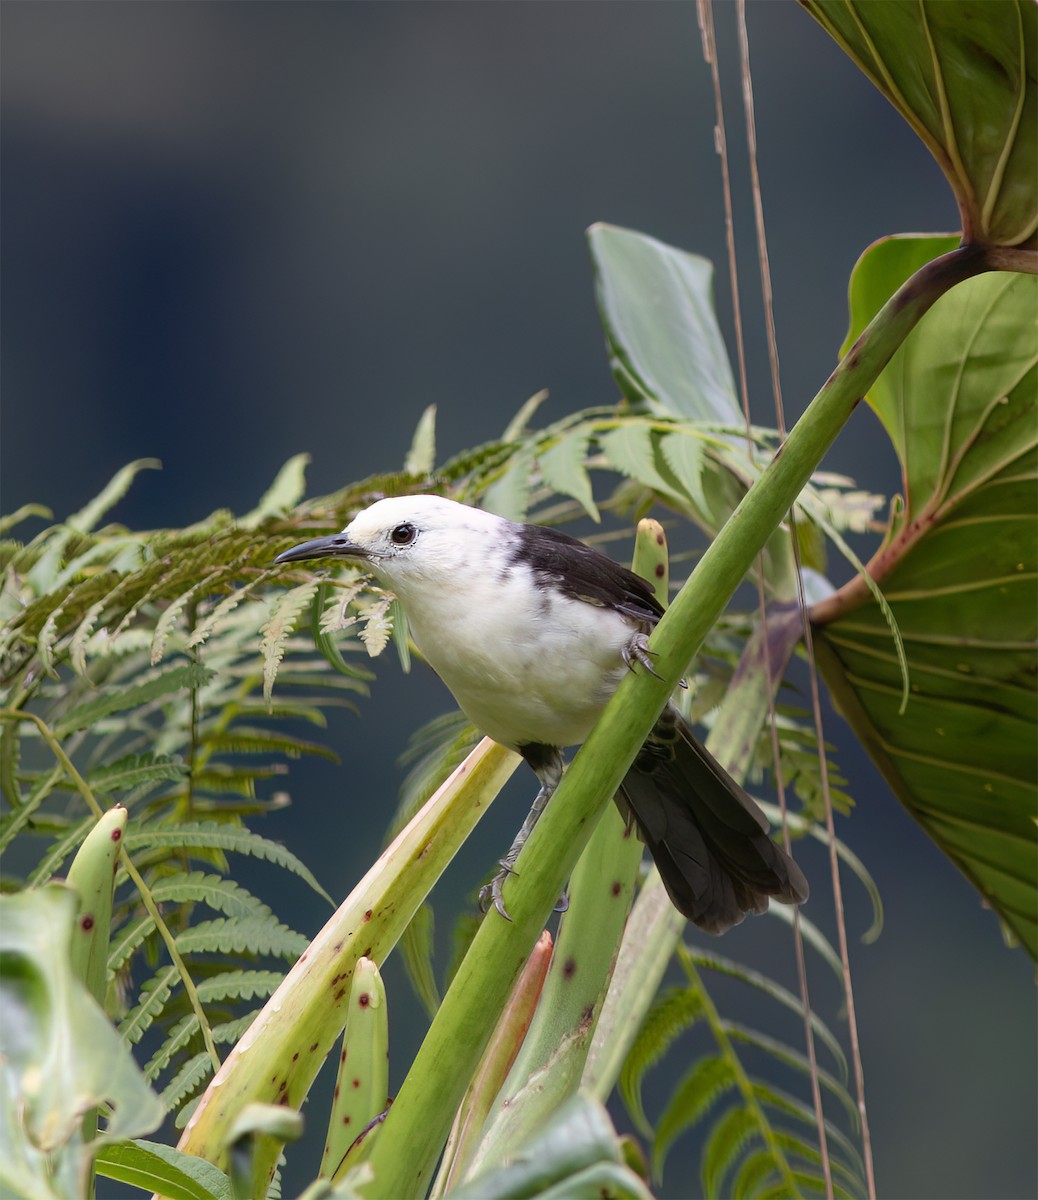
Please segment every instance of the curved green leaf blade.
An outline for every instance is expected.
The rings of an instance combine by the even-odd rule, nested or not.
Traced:
[[[1038,225],[1035,184],[1038,173],[1038,101],[1035,94],[1038,71],[1038,10],[1031,0],[956,0],[955,4],[930,0],[799,0],[909,122],[936,159],[951,184],[962,215],[964,240],[1014,246],[1033,239]]]
[[[595,273],[598,303],[610,350],[614,372],[626,396],[647,402],[656,415],[739,425],[742,419],[727,353],[714,310],[712,292],[713,268],[708,259],[682,251],[640,233],[603,224],[592,225],[587,236]]]
[[[112,1144],[100,1151],[95,1163],[98,1174],[161,1195],[169,1200],[232,1200],[230,1181],[224,1173],[207,1161],[184,1153],[164,1144],[142,1140]]]
[[[80,1195],[86,1188],[90,1157],[100,1144],[152,1131],[161,1122],[164,1110],[117,1033],[72,970],[71,943],[79,902],[73,888],[50,886],[9,896],[0,901],[0,970],[0,1158],[18,1168],[19,1177],[37,1176],[42,1196],[49,1186],[62,1195]],[[105,1133],[89,1145],[83,1142],[83,1116],[106,1103],[112,1112]]]
[[[1035,334],[1038,281],[1029,275],[997,274],[966,282],[940,300],[894,358],[869,397],[895,442],[905,479],[905,509],[868,567],[890,604],[905,641],[912,684],[908,710],[900,717],[900,678],[890,637],[875,601],[856,580],[813,609],[820,665],[839,705],[903,803],[967,876],[1034,957],[1038,957],[1036,897],[1034,730],[1036,640],[1038,636],[1038,423],[1035,418],[1038,371]],[[944,249],[944,239],[900,238],[876,243],[854,270],[850,341],[913,266]]]

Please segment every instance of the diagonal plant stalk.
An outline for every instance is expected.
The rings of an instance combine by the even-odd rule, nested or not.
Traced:
[[[603,1103],[610,1095],[644,1019],[657,995],[660,983],[686,929],[686,922],[671,903],[655,869],[637,898],[621,944],[613,978],[594,1037],[581,1083]],[[719,759],[737,782],[743,782],[751,763],[759,735],[768,719],[771,699],[779,687],[800,635],[800,614],[796,608],[785,606],[770,616],[766,635],[759,629],[748,642],[706,742],[707,748]]]
[[[827,380],[774,458],[715,539],[649,640],[659,676],[632,672],[621,683],[531,835],[516,867],[522,883],[506,883],[509,923],[493,913],[484,921],[398,1094],[369,1159],[375,1177],[363,1190],[368,1197],[410,1197],[425,1192],[457,1104],[515,979],[600,814],[618,786],[684,670],[771,534],[800,492],[856,406],[905,338],[938,298],[957,283],[992,268],[982,247],[964,246],[922,267],[890,298]]]
[[[208,1087],[184,1131],[179,1148],[222,1166],[226,1163],[233,1124],[246,1106],[257,1101],[299,1108],[326,1057],[345,1024],[350,983],[358,959],[363,956],[382,963],[427,894],[520,761],[518,755],[484,738],[384,852],[308,947],[234,1048]],[[273,1137],[259,1138],[251,1159],[251,1195],[264,1196],[281,1148]]]
[[[578,1087],[614,967],[638,877],[644,847],[615,808],[602,815],[578,862],[570,883],[570,905],[561,920],[558,941],[533,1021],[486,1123],[478,1146],[464,1167],[466,1180],[502,1163],[511,1148],[534,1134]],[[658,602],[665,608],[669,597],[669,560],[665,532],[659,522],[646,518],[638,523],[632,569],[652,585]]]

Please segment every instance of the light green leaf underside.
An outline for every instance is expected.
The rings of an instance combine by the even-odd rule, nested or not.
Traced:
[[[643,234],[599,223],[588,231],[589,246],[595,270],[598,301],[611,352],[615,374],[625,394],[647,402],[657,415],[738,425],[742,419],[728,357],[713,306],[712,293],[713,268],[709,260],[669,247]]]

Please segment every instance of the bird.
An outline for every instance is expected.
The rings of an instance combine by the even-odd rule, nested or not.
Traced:
[[[413,642],[474,725],[491,739],[522,755],[541,785],[530,813],[492,881],[481,893],[481,906],[508,916],[501,890],[528,835],[564,774],[564,749],[584,742],[626,671],[641,667],[655,673],[647,637],[664,612],[649,583],[597,550],[557,528],[517,522],[446,497],[424,494],[381,498],[359,512],[341,533],[306,541],[277,555],[276,564],[335,558],[359,562],[397,597],[405,612]],[[614,800],[652,855],[671,900],[684,917],[709,934],[721,934],[751,913],[766,912],[770,899],[797,905],[808,899],[808,881],[791,856],[768,836],[768,821],[758,806],[696,738],[689,720],[669,701],[620,785]]]

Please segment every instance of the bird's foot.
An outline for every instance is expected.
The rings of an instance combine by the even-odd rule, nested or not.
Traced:
[[[655,652],[649,649],[647,636],[640,632],[633,635],[622,650],[622,657],[628,668],[633,671],[636,663],[640,665],[651,674],[659,679],[663,678],[655,668],[653,662]]]
[[[512,864],[506,859],[500,862],[501,869],[490,882],[480,889],[478,900],[480,911],[486,915],[492,905],[504,919],[511,921],[511,917],[504,903],[502,889],[504,881],[510,876],[517,875]],[[564,891],[553,908],[553,912],[560,914],[565,913],[569,906],[569,894]]]
[[[480,890],[478,899],[480,911],[486,915],[492,905],[505,920],[512,921],[504,902],[502,891],[504,881],[511,875],[515,875],[513,862],[506,858],[500,861],[500,870],[489,883],[483,886]]]
[[[653,662],[656,653],[649,648],[647,635],[639,633],[633,636],[621,652],[625,663],[629,669],[633,671],[636,663],[640,665],[652,675],[660,680],[664,678],[655,668]],[[679,680],[679,687],[687,689],[688,685],[687,681],[683,678]]]

